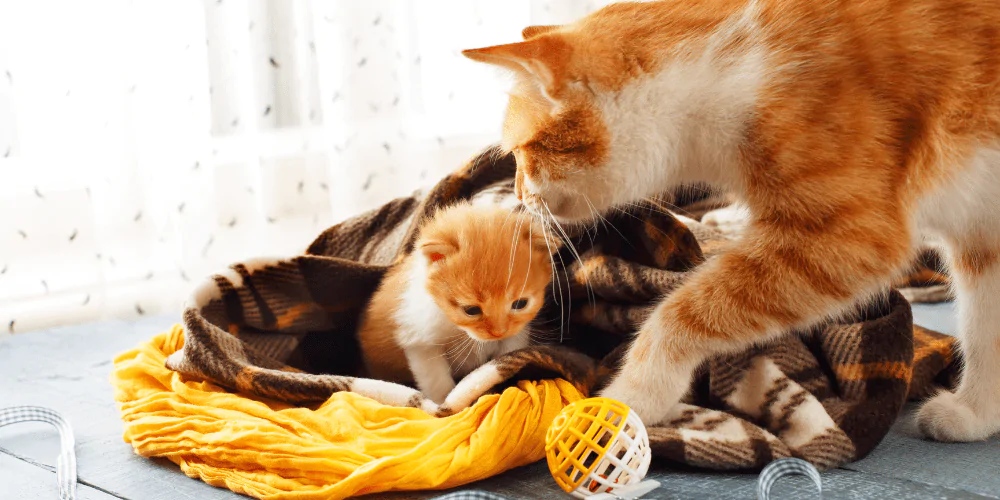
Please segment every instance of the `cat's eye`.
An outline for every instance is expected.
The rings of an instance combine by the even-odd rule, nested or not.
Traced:
[[[513,310],[519,310],[523,309],[527,307],[528,301],[527,299],[520,299],[518,300],[513,302],[511,308]]]
[[[467,306],[465,307],[464,308],[464,312],[469,316],[477,316],[481,314],[482,312],[481,308],[477,306]]]

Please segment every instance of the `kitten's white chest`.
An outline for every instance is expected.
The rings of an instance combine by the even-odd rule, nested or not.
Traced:
[[[453,324],[443,312],[427,291],[424,285],[426,281],[426,267],[414,263],[409,273],[409,285],[401,297],[400,306],[395,315],[395,319],[398,325],[397,340],[401,347],[438,347],[443,351],[453,376],[461,378],[498,355],[525,347],[529,344],[528,334],[523,332],[516,336],[499,341],[479,341],[472,338],[465,332]]]
[[[409,284],[401,296],[400,306],[395,315],[396,322],[400,327],[397,337],[399,344],[403,347],[419,345],[440,345],[452,339],[457,335],[465,335],[444,314],[427,291],[424,285],[427,277],[427,268],[415,262],[409,272]]]

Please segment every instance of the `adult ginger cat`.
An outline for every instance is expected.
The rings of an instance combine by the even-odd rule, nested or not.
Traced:
[[[924,229],[945,238],[959,303],[960,341],[966,364],[956,392],[943,392],[928,401],[918,414],[919,427],[930,438],[948,441],[981,440],[1000,430],[1000,2],[993,0],[672,0],[611,5],[569,25],[527,27],[523,42],[465,51],[468,58],[505,67],[516,75],[503,130],[503,147],[517,157],[517,195],[536,213],[568,224],[591,218],[590,206],[602,210],[643,199],[684,183],[705,182],[733,191],[750,210],[750,224],[739,245],[702,266],[682,288],[661,303],[635,337],[621,370],[602,394],[630,404],[650,424],[664,420],[689,386],[693,369],[709,355],[741,349],[846,310],[854,302],[878,292],[908,263]]]
[[[534,319],[541,307],[552,275],[551,252],[558,247],[532,217],[496,205],[461,203],[440,210],[421,226],[414,252],[389,270],[361,318],[359,336],[364,362],[369,375],[379,379],[401,383],[414,383],[425,396],[441,404],[455,386],[455,376],[464,376],[493,357],[528,346],[530,341],[529,322]]]

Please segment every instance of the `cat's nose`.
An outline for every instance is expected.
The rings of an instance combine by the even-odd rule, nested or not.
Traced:
[[[515,193],[518,200],[523,202],[523,176],[522,171],[518,170],[515,176]]]

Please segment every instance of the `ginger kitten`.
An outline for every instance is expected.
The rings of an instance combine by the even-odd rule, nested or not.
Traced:
[[[539,225],[523,212],[514,212],[499,206],[462,203],[441,210],[422,227],[413,252],[388,272],[361,319],[359,336],[366,369],[371,377],[401,383],[415,383],[418,389],[435,402],[441,403],[455,386],[455,377],[462,377],[495,356],[529,346],[528,324],[542,307],[552,272],[550,249],[555,249]]]
[[[683,287],[662,302],[637,334],[620,372],[602,394],[630,404],[650,424],[666,419],[689,385],[692,370],[710,355],[744,348],[842,312],[857,301],[876,293],[907,265],[924,230],[946,240],[959,303],[960,339],[966,366],[956,392],[943,392],[926,402],[918,415],[919,427],[930,438],[948,441],[981,440],[1000,430],[1000,2],[994,0],[670,0],[657,2],[613,4],[569,25],[526,28],[523,42],[465,51],[467,57],[507,68],[517,76],[504,123],[503,146],[517,157],[517,195],[536,213],[567,224],[590,219],[590,205],[601,211],[651,196],[681,184],[705,182],[733,191],[748,209],[750,222],[739,245],[701,267]]]

